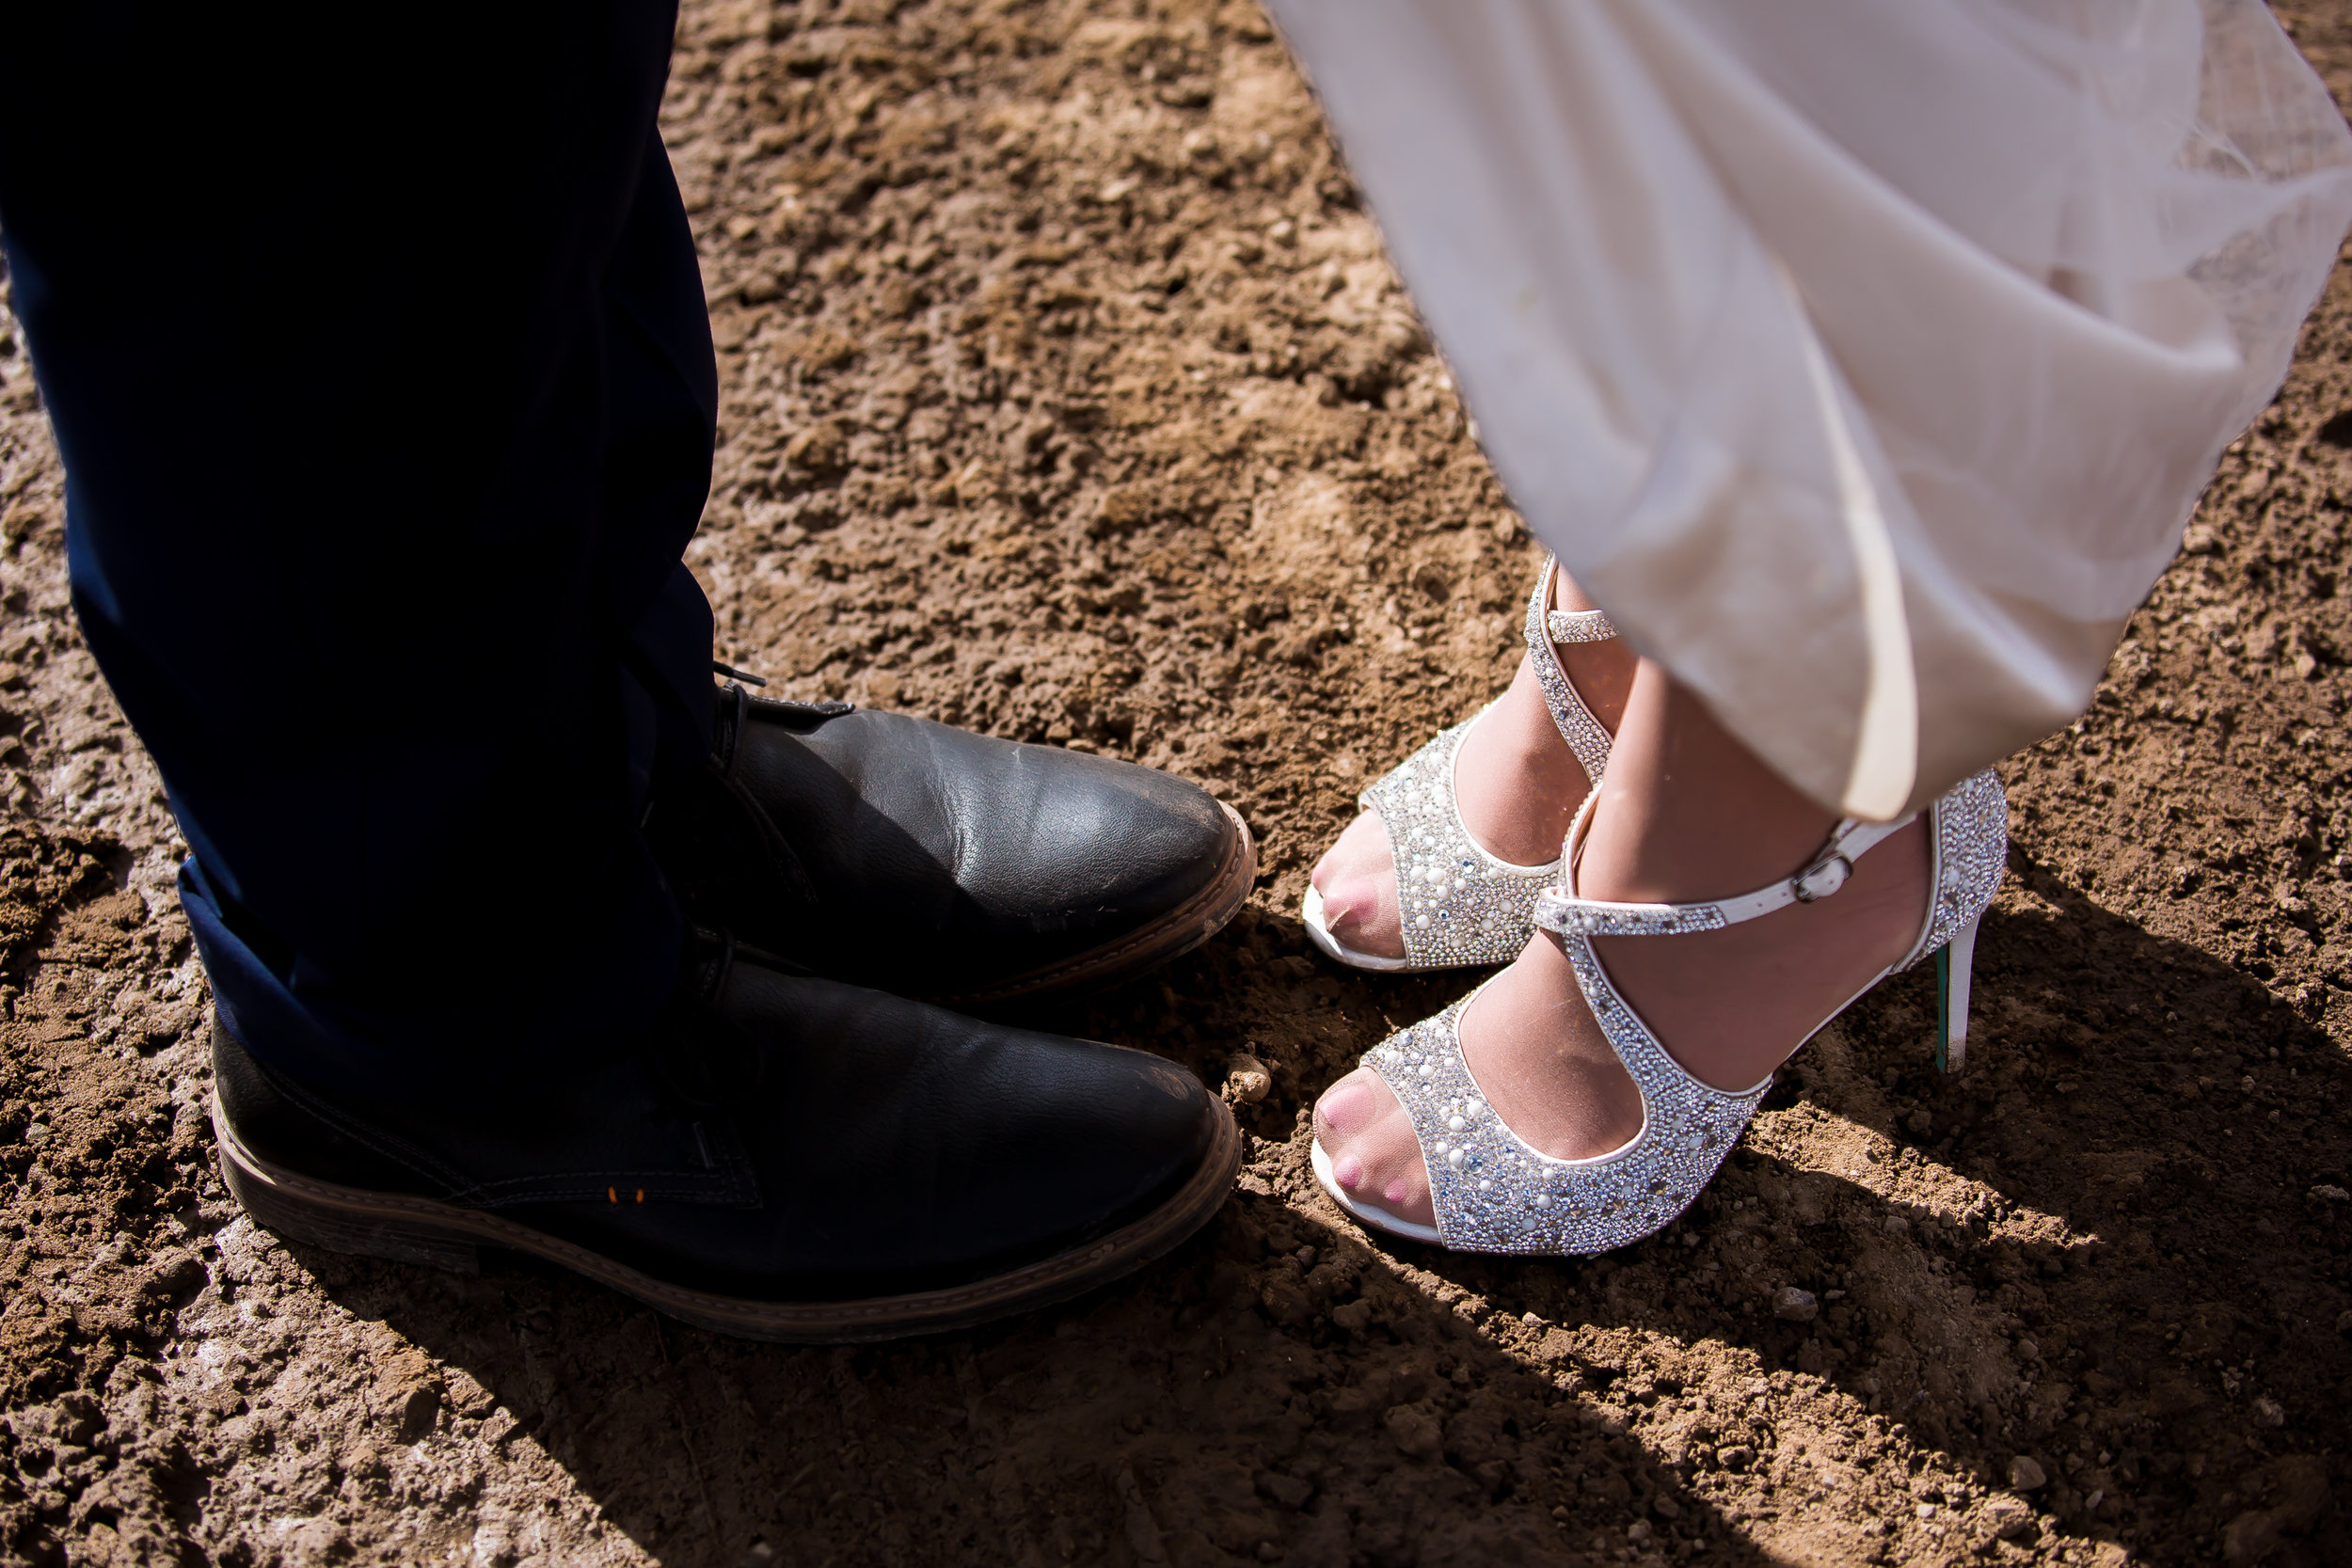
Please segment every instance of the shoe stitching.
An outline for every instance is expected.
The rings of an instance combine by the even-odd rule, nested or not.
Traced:
[[[843,1303],[771,1303],[699,1291],[667,1283],[580,1245],[501,1216],[404,1195],[368,1195],[372,1208],[454,1227],[471,1243],[514,1246],[558,1262],[649,1303],[666,1303],[686,1312],[717,1314],[737,1325],[803,1322],[877,1324],[920,1323],[941,1331],[958,1324],[949,1315],[969,1305],[1044,1305],[1067,1285],[1073,1291],[1089,1288],[1089,1267],[1119,1257],[1122,1264],[1140,1264],[1191,1233],[1216,1211],[1197,1201],[1213,1190],[1221,1196],[1241,1160],[1240,1142],[1229,1114],[1221,1122],[1218,1139],[1191,1180],[1162,1206],[1112,1236],[992,1278],[961,1287]],[[340,1206],[341,1196],[357,1192],[290,1172],[268,1172],[230,1132],[232,1159],[262,1180],[315,1201]],[[471,1233],[468,1218],[476,1214],[492,1234],[485,1237]],[[909,1307],[927,1309],[927,1318],[909,1320]]]

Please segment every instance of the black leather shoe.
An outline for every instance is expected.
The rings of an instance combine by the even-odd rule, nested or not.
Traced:
[[[1256,876],[1256,847],[1239,816],[1196,785],[1160,771],[1052,747],[1009,742],[909,716],[754,698],[733,684],[723,694],[716,750],[706,772],[662,784],[647,816],[647,832],[696,922],[734,929],[746,942],[833,977],[943,1002],[970,1006],[1117,982],[1198,946],[1239,911]]]
[[[337,1250],[471,1269],[485,1246],[553,1260],[682,1320],[723,1333],[794,1342],[871,1339],[955,1328],[1059,1300],[1127,1273],[1177,1244],[1216,1212],[1240,1164],[1232,1116],[1189,1072],[1151,1055],[1112,1046],[1000,1027],[882,993],[788,973],[720,939],[699,938],[676,998],[639,1050],[512,1088],[402,1106],[322,1093],[262,1064],[215,1018],[214,1123],[227,1183],[258,1222],[290,1239]]]

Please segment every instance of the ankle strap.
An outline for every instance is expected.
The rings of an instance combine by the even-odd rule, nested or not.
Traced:
[[[1574,644],[1597,642],[1611,640],[1619,634],[1602,610],[1570,611],[1550,608],[1552,588],[1558,566],[1556,556],[1549,556],[1536,593],[1537,602],[1544,607],[1544,626],[1549,641],[1557,644]]]
[[[1813,902],[1836,894],[1851,877],[1853,862],[1915,819],[1916,813],[1891,823],[1869,823],[1848,817],[1839,823],[1821,850],[1797,874],[1753,892],[1722,900],[1688,903],[1613,902],[1581,898],[1572,892],[1581,843],[1598,792],[1595,790],[1581,809],[1564,846],[1563,884],[1540,894],[1534,916],[1534,925],[1564,935],[1667,935],[1723,928],[1797,904]]]
[[[1547,612],[1546,628],[1550,641],[1561,644],[1592,643],[1614,639],[1618,632],[1601,610],[1572,611],[1551,610]]]

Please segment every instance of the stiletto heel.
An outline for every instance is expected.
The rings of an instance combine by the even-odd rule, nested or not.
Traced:
[[[1964,1067],[1973,953],[1981,914],[1967,920],[1935,956],[1938,989],[1938,1019],[1939,1034],[1934,1061],[1940,1072],[1956,1073]]]
[[[1409,972],[1509,962],[1528,941],[1534,901],[1558,879],[1559,863],[1527,866],[1502,861],[1477,845],[1460,816],[1454,775],[1459,749],[1482,713],[1441,733],[1359,797],[1361,808],[1379,812],[1391,843],[1406,956],[1391,958],[1350,948],[1332,933],[1319,890],[1310,884],[1302,902],[1302,924],[1320,951],[1349,967],[1375,972]],[[1617,633],[1600,610],[1565,611],[1550,608],[1558,562],[1549,558],[1529,602],[1523,635],[1552,721],[1594,786],[1598,784],[1607,758],[1611,736],[1581,700],[1561,664],[1555,645],[1606,641]]]
[[[1665,936],[1717,929],[1838,894],[1860,858],[1914,819],[1880,824],[1846,819],[1806,867],[1783,881],[1728,899],[1677,904],[1594,901],[1575,893],[1578,846],[1593,816],[1589,797],[1564,846],[1561,884],[1537,901],[1533,923],[1559,935],[1586,1005],[1642,1097],[1642,1131],[1618,1149],[1585,1159],[1555,1159],[1526,1143],[1495,1114],[1462,1054],[1458,1022],[1479,992],[1384,1041],[1363,1058],[1392,1091],[1413,1124],[1427,1172],[1438,1239],[1454,1250],[1525,1254],[1588,1255],[1635,1242],[1672,1222],[1711,1180],[1772,1082],[1727,1092],[1694,1078],[1666,1050],[1616,990],[1598,958],[1591,939]],[[1942,976],[1938,1053],[1956,1069],[1964,1054],[1968,983],[1975,934],[2006,868],[2007,808],[2000,782],[1989,769],[1964,780],[1929,807],[1930,899],[1909,951],[1830,1015],[1834,1019],[1881,980],[1934,954]],[[1369,1227],[1426,1240],[1430,1230],[1353,1199],[1337,1184],[1330,1161],[1317,1145],[1312,1168],[1328,1196]]]

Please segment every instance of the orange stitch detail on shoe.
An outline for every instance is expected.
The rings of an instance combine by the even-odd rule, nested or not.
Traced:
[[[608,1198],[611,1203],[617,1205],[618,1200],[616,1191],[612,1186],[608,1186]]]

